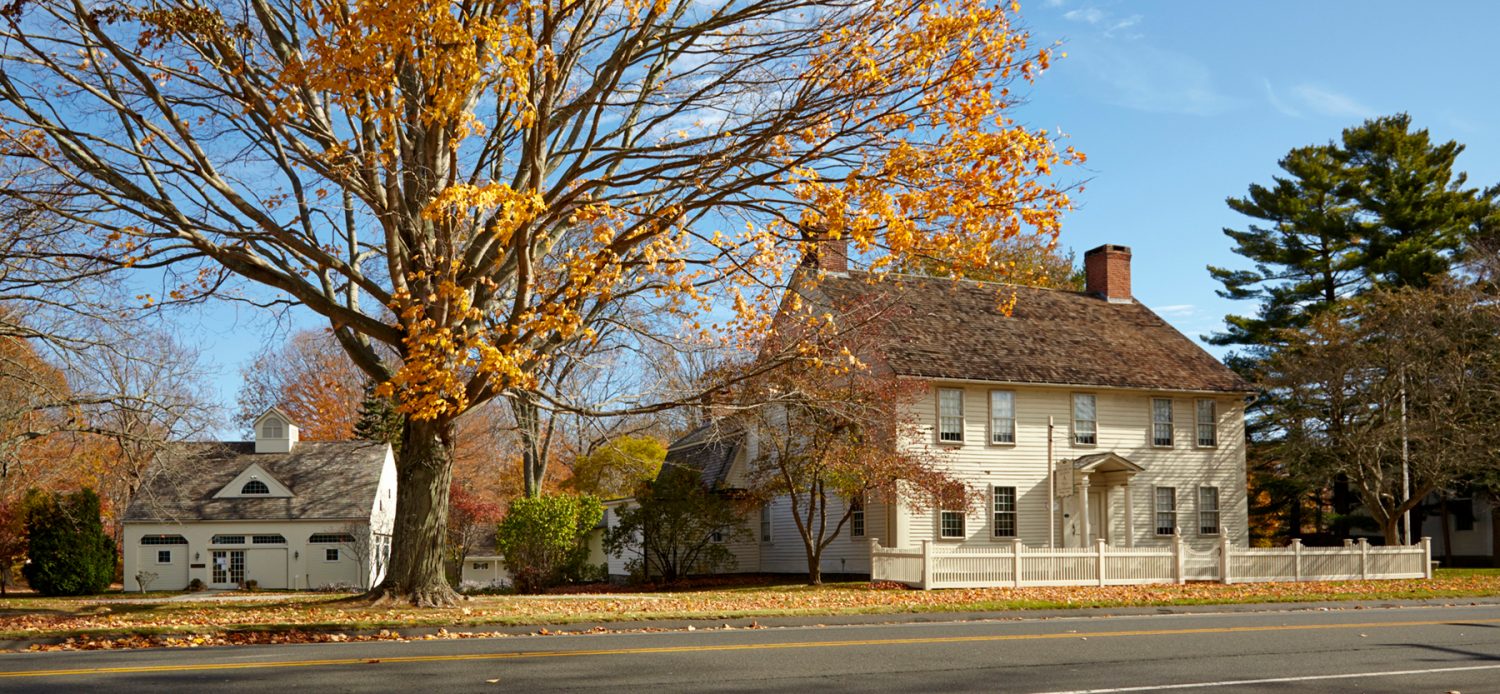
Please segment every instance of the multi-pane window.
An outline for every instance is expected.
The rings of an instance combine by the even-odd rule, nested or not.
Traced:
[[[140,540],[140,544],[145,545],[184,545],[188,544],[187,540],[182,536],[178,535],[158,535],[154,536],[143,536]]]
[[[1017,537],[1016,520],[1016,488],[996,486],[993,490],[993,537]]]
[[[157,563],[162,564],[170,564],[172,561],[172,550],[157,550]]]
[[[211,540],[212,544],[245,544],[247,538],[243,535],[214,535]]]
[[[1093,445],[1097,443],[1097,418],[1096,399],[1093,394],[1073,394],[1073,422],[1074,444]]]
[[[337,548],[325,548],[325,561],[335,562],[340,560],[340,550]]]
[[[710,534],[710,541],[714,543],[724,543],[724,534],[722,528],[714,528]]]
[[[771,509],[769,505],[765,505],[760,508],[760,538],[762,542],[772,542],[772,520]]]
[[[1214,400],[1201,399],[1196,402],[1196,437],[1198,446],[1212,447],[1217,445],[1217,425],[1216,404]]]
[[[315,533],[310,536],[308,543],[351,543],[355,540],[352,535],[347,533]]]
[[[270,490],[268,486],[265,482],[258,480],[248,480],[242,487],[241,494],[248,495],[265,495],[270,494]]]
[[[940,538],[966,538],[965,519],[965,512],[960,509],[963,504],[963,490],[961,486],[957,485],[948,489],[941,500],[943,507],[939,512]]]
[[[1220,533],[1220,513],[1218,487],[1203,486],[1198,489],[1198,501],[1199,533],[1206,535],[1216,535]]]
[[[990,391],[990,437],[991,443],[1002,444],[1010,444],[1015,443],[1015,418],[1014,393],[1010,391]]]
[[[939,442],[962,442],[964,426],[963,399],[963,392],[959,389],[942,388],[938,390],[939,418]]]
[[[285,437],[285,430],[282,421],[274,416],[266,420],[262,427],[262,436],[269,439],[277,439]]]
[[[1155,487],[1155,523],[1157,535],[1173,535],[1176,531],[1177,522],[1175,489],[1170,487]]]
[[[473,562],[473,570],[489,570],[489,562]]]
[[[1165,398],[1153,398],[1151,402],[1152,416],[1152,441],[1154,446],[1169,447],[1173,446],[1173,400]]]
[[[277,534],[264,534],[262,535],[255,535],[251,537],[252,544],[260,545],[283,544],[287,544],[284,536]]]
[[[861,497],[856,497],[850,500],[851,507],[850,520],[850,531],[851,537],[863,537],[865,534],[865,513],[864,502]]]

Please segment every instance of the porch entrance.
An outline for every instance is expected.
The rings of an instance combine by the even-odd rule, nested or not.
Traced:
[[[1100,540],[1125,547],[1133,547],[1135,534],[1131,482],[1136,474],[1145,470],[1141,466],[1115,453],[1110,452],[1083,456],[1071,461],[1058,462],[1058,490],[1064,515],[1063,532],[1063,547],[1090,547]]]
[[[245,550],[213,550],[212,557],[211,588],[236,588],[244,581],[245,565]]]

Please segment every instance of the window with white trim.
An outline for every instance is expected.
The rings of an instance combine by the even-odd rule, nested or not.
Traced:
[[[1003,538],[1013,538],[1017,536],[1016,518],[1016,488],[1012,486],[996,486],[992,488],[993,506],[993,536]]]
[[[170,564],[172,561],[172,550],[157,550],[157,564]]]
[[[772,515],[770,505],[766,504],[760,508],[760,538],[761,542],[772,542]]]
[[[722,528],[714,528],[710,534],[710,541],[714,543],[724,543],[724,534]]]
[[[253,479],[246,482],[242,487],[240,493],[244,495],[266,495],[270,494],[270,490],[267,484],[262,481]]]
[[[1097,441],[1097,403],[1095,395],[1083,393],[1073,394],[1073,423],[1074,443],[1078,445],[1095,445]]]
[[[1198,507],[1199,533],[1205,535],[1220,535],[1220,512],[1218,488],[1211,486],[1201,486],[1198,490]]]
[[[353,534],[343,533],[314,533],[309,538],[308,543],[353,543],[354,539]]]
[[[325,561],[334,562],[339,561],[340,557],[340,552],[339,548],[325,548]]]
[[[262,426],[262,437],[269,439],[278,439],[286,437],[285,428],[281,419],[273,416],[266,419]]]
[[[1155,499],[1155,531],[1157,535],[1169,536],[1176,534],[1177,518],[1175,492],[1175,488],[1169,487],[1156,487],[1154,491]]]
[[[1217,443],[1217,425],[1216,402],[1208,399],[1201,399],[1196,402],[1196,433],[1197,445],[1201,447],[1215,447]]]
[[[140,540],[140,545],[185,545],[189,543],[182,535],[155,535],[153,536],[143,536]]]
[[[1016,442],[1015,431],[1015,412],[1014,393],[1010,391],[990,391],[990,442],[996,444],[1012,444]]]
[[[942,504],[948,508],[939,509],[939,537],[946,539],[960,539],[966,537],[965,519],[966,515],[964,511],[954,507],[962,503],[963,489],[957,485],[948,491],[941,500]]]
[[[211,539],[211,544],[246,544],[246,537],[243,535],[214,535]]]
[[[286,544],[286,539],[281,534],[263,534],[252,536],[251,540],[252,544],[263,545]]]
[[[939,425],[939,441],[945,443],[961,443],[964,439],[963,391],[959,389],[947,388],[939,388],[938,393]]]
[[[473,562],[472,567],[475,570],[488,570],[490,567],[489,562]]]
[[[1168,398],[1153,398],[1151,402],[1152,420],[1152,445],[1159,447],[1172,447],[1174,443],[1173,410],[1173,401]]]
[[[850,500],[851,509],[850,516],[850,536],[856,538],[865,536],[865,511],[863,497],[855,497]]]

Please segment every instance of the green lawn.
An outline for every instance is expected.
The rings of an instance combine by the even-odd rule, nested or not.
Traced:
[[[365,629],[387,629],[397,633],[372,638],[399,638],[399,630],[417,627],[447,627],[457,633],[495,625],[554,626],[585,623],[617,623],[616,628],[634,628],[629,622],[658,619],[716,620],[808,615],[886,614],[1043,609],[1402,599],[1453,599],[1500,596],[1500,569],[1441,569],[1433,580],[1373,581],[1226,585],[1208,584],[919,591],[872,586],[867,583],[840,583],[814,587],[792,584],[748,585],[665,592],[589,593],[543,596],[478,596],[452,608],[424,610],[400,607],[369,607],[342,596],[291,594],[253,603],[225,600],[144,604],[111,602],[139,598],[138,594],[115,594],[85,598],[43,598],[21,595],[0,600],[0,639],[17,640],[75,636],[69,647],[116,647],[343,639],[335,632]]]

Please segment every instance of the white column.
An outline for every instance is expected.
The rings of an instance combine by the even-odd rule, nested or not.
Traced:
[[[1079,547],[1086,547],[1090,544],[1092,538],[1090,525],[1089,482],[1089,475],[1080,475],[1080,490],[1078,496],[1081,509],[1080,518],[1080,530]]]
[[[1134,546],[1135,532],[1134,527],[1133,492],[1129,482],[1127,481],[1122,488],[1124,495],[1125,533],[1125,545],[1128,549]]]

